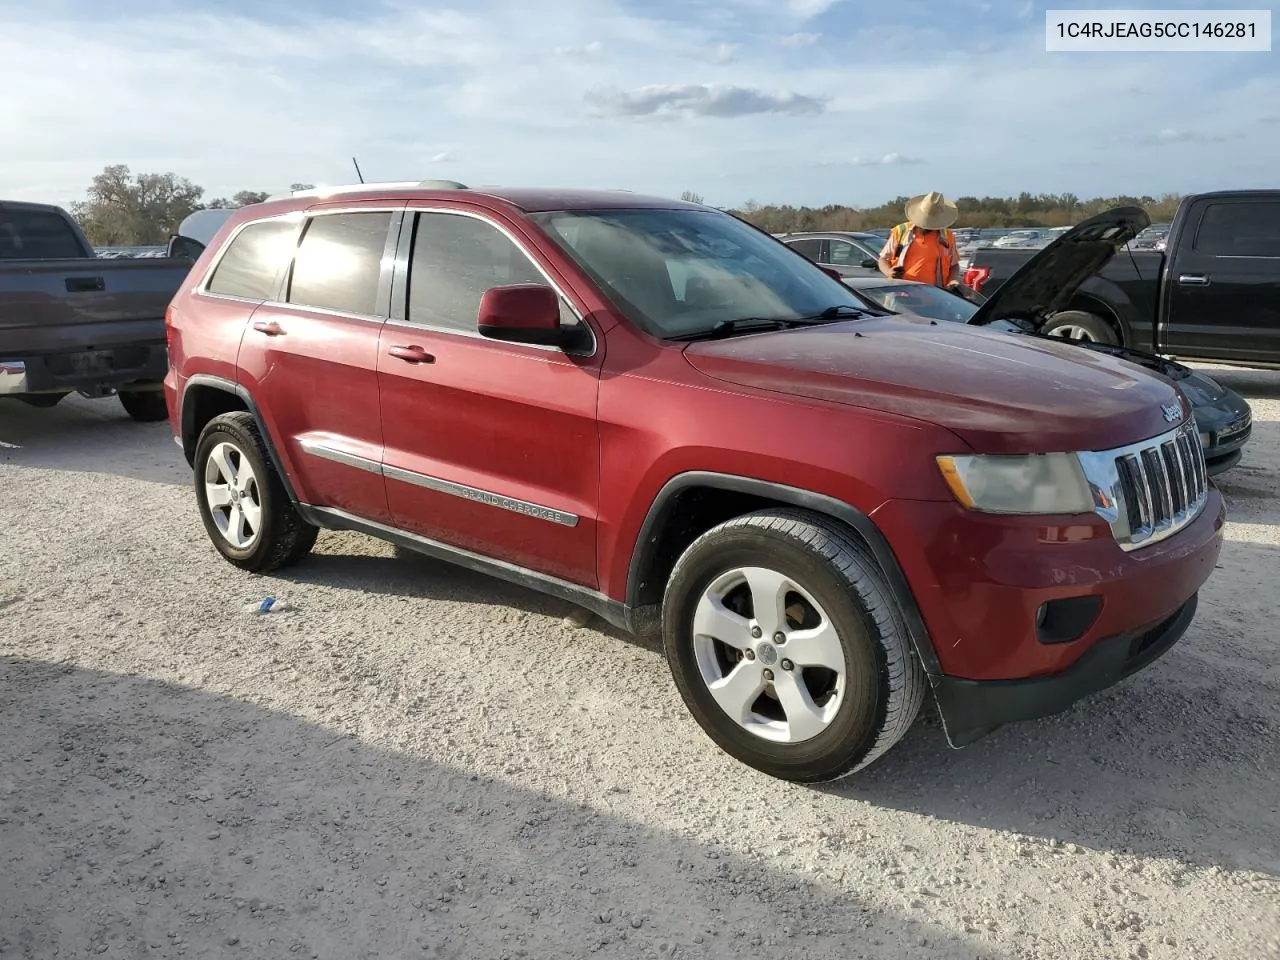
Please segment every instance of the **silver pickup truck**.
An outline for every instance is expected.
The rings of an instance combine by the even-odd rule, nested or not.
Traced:
[[[0,201],[0,398],[15,398],[36,407],[52,407],[73,391],[93,398],[117,395],[127,414],[140,421],[163,420],[167,415],[161,383],[167,368],[164,314],[170,300],[193,263],[187,257],[100,259],[72,217],[57,206]]]

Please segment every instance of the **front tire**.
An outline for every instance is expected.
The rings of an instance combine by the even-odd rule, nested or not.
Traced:
[[[118,396],[122,407],[131,418],[140,422],[157,422],[168,419],[168,411],[163,390],[136,391],[120,390]]]
[[[1085,311],[1069,310],[1053,314],[1043,326],[1041,332],[1048,335],[1070,340],[1093,342],[1116,346],[1120,345],[1120,339],[1114,327],[1104,318]]]
[[[235,566],[253,572],[266,572],[293,564],[313,548],[319,530],[304,520],[295,508],[267,456],[259,427],[252,414],[236,411],[213,418],[201,432],[195,452],[194,477],[198,507],[209,538],[222,556]]]
[[[903,619],[878,569],[848,533],[819,515],[797,510],[769,510],[732,519],[703,534],[682,554],[668,582],[663,605],[664,647],[675,682],[692,714],[711,739],[734,758],[773,777],[800,782],[826,782],[865,768],[897,742],[917,717],[925,691],[925,676],[912,651]]]

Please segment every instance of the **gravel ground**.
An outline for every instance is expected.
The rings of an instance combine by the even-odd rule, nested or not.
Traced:
[[[1220,377],[1252,399],[1258,424],[1244,463],[1223,479],[1232,512],[1226,551],[1186,640],[1148,670],[1059,717],[1006,729],[963,751],[951,751],[928,712],[898,747],[865,773],[823,790],[778,783],[738,765],[712,747],[681,705],[659,652],[577,619],[571,607],[349,534],[322,534],[313,558],[270,580],[239,573],[216,557],[197,518],[188,473],[164,426],[130,423],[114,401],[70,400],[49,412],[6,403],[0,415],[0,955],[20,957],[487,958],[511,957],[1280,958],[1280,656],[1275,628],[1280,511],[1280,374],[1225,372]],[[270,594],[288,607],[265,616],[245,612]]]

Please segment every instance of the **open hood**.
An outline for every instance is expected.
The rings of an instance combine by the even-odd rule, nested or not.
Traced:
[[[1149,217],[1141,208],[1129,206],[1114,208],[1083,221],[1041,250],[1020,268],[993,293],[968,321],[970,325],[982,326],[998,320],[1014,321],[1024,319],[1039,323],[1049,314],[1065,309],[1079,288],[1094,275],[1121,249],[1150,223]]]

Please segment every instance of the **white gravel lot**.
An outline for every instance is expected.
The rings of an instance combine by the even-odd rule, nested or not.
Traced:
[[[823,790],[779,783],[740,766],[715,749],[684,710],[658,651],[570,619],[571,607],[353,535],[322,533],[315,555],[278,578],[238,573],[212,551],[197,517],[187,469],[165,426],[129,422],[115,401],[68,400],[51,412],[0,404],[0,957],[492,958],[513,957],[1234,958],[1280,958],[1280,661],[1276,585],[1280,562],[1280,374],[1213,371],[1253,400],[1257,425],[1243,464],[1223,479],[1231,513],[1227,548],[1187,638],[1148,670],[1057,718],[1008,728],[963,751],[950,751],[929,709],[905,741],[867,772]],[[292,609],[259,617],[243,610],[270,594]]]

